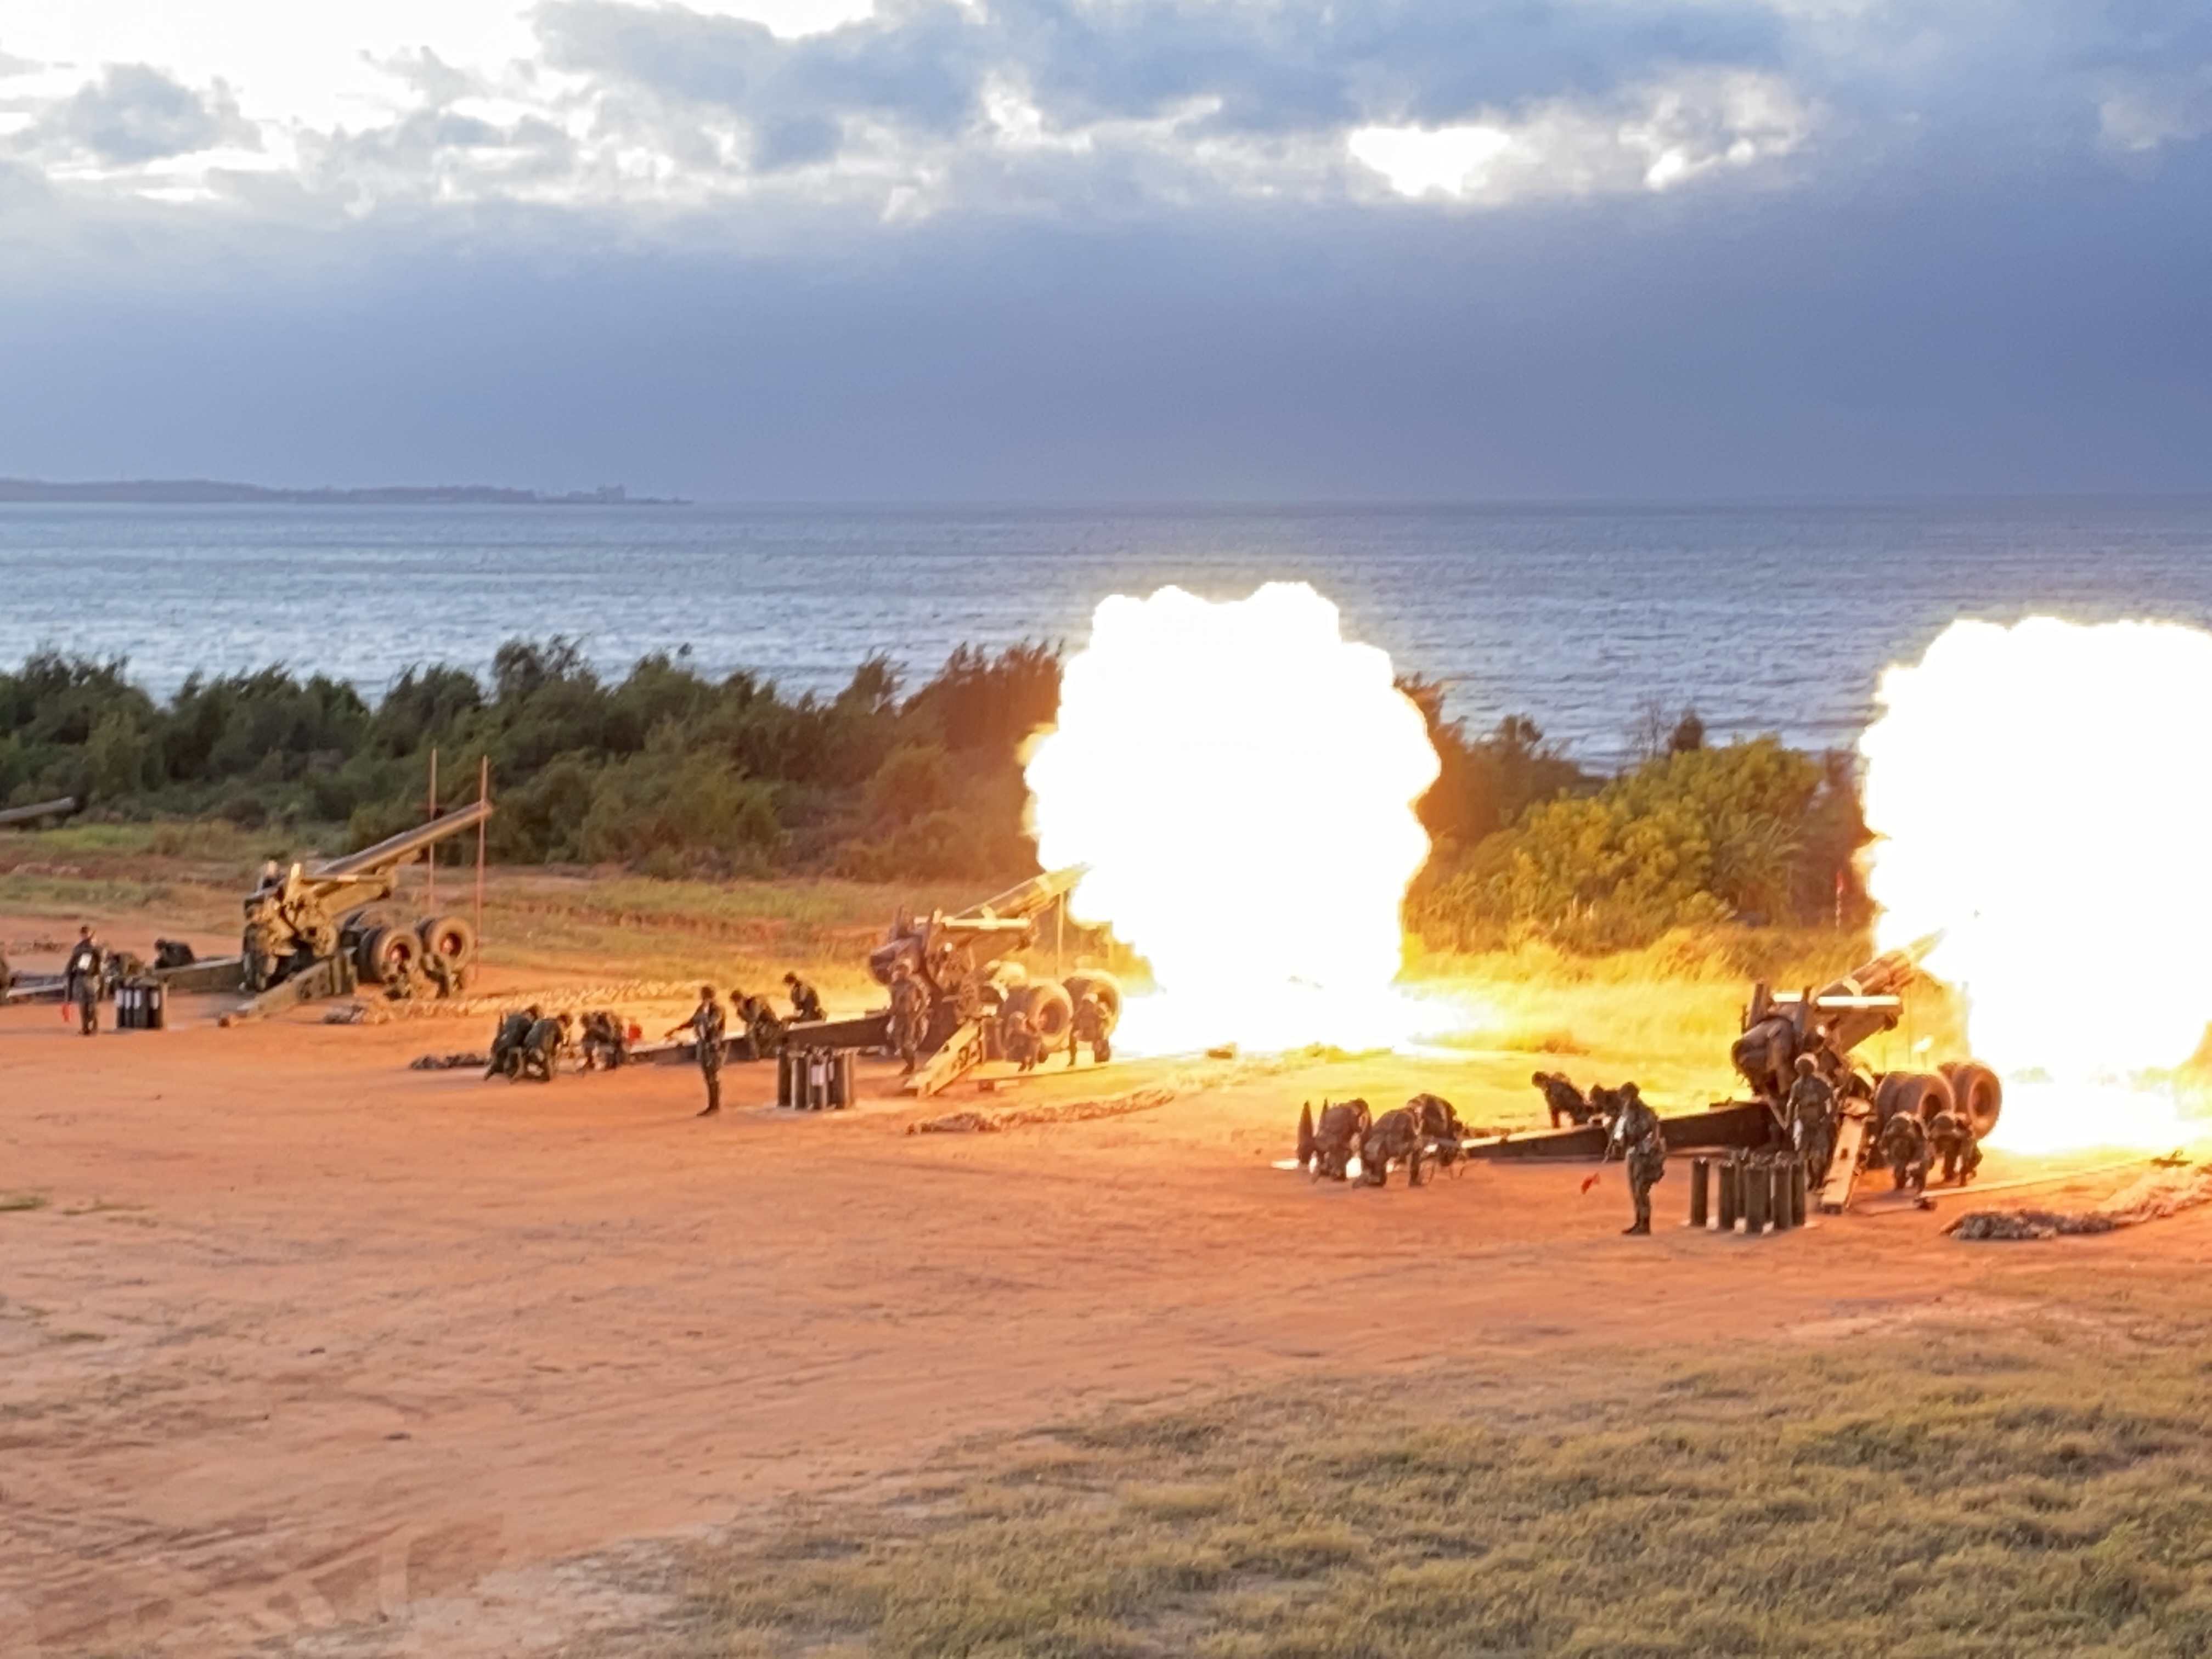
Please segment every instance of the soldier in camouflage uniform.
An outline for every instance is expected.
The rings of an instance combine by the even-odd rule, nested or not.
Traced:
[[[1433,1155],[1440,1166],[1448,1168],[1455,1164],[1461,1155],[1460,1143],[1466,1134],[1452,1104],[1437,1095],[1425,1093],[1414,1097],[1407,1102],[1407,1109],[1413,1112],[1428,1152]]]
[[[725,1018],[712,985],[701,986],[699,1004],[691,1017],[672,1029],[668,1035],[672,1037],[688,1030],[696,1046],[696,1057],[704,1080],[708,1103],[697,1115],[716,1115],[720,1109],[719,1075],[723,1061],[723,1043],[726,1030]],[[732,994],[733,1004],[738,1001],[741,994],[733,989]]]
[[[1838,1106],[1836,1089],[1820,1071],[1814,1054],[1799,1054],[1795,1062],[1796,1076],[1784,1105],[1784,1120],[1793,1148],[1804,1158],[1808,1181],[1818,1188],[1832,1156],[1837,1124]]]
[[[749,995],[743,1002],[748,1035],[755,1059],[772,1059],[783,1050],[786,1027],[766,998]]]
[[[1948,1110],[1938,1113],[1929,1125],[1927,1135],[1931,1162],[1940,1158],[1942,1164],[1941,1181],[1962,1186],[1971,1180],[1979,1167],[1982,1155],[1970,1123],[1962,1113]]]
[[[513,1080],[520,1068],[521,1050],[530,1031],[540,1018],[540,1011],[534,1006],[526,1010],[513,1012],[504,1017],[497,1029],[489,1054],[485,1079],[503,1075]]]
[[[64,964],[64,986],[67,1000],[77,1008],[81,1033],[87,1037],[97,1033],[97,1006],[106,957],[88,926],[80,927],[80,938],[72,949]]]
[[[1376,1116],[1360,1146],[1364,1183],[1379,1187],[1386,1184],[1389,1167],[1394,1160],[1406,1164],[1410,1187],[1421,1185],[1423,1157],[1425,1147],[1419,1113],[1413,1107],[1401,1107]]]
[[[1313,1137],[1312,1173],[1316,1177],[1343,1182],[1348,1178],[1348,1163],[1364,1140],[1371,1123],[1370,1108],[1363,1098],[1325,1103]]]
[[[1539,1071],[1532,1075],[1532,1085],[1543,1093],[1553,1127],[1559,1128],[1565,1122],[1579,1126],[1591,1122],[1594,1114],[1590,1101],[1563,1074]]]
[[[1076,1062],[1078,1045],[1088,1044],[1095,1063],[1103,1063],[1110,1058],[1111,1051],[1104,1006],[1095,992],[1087,990],[1075,1004],[1070,1026],[1067,1056],[1072,1068]]]
[[[1637,1085],[1631,1081],[1618,1090],[1622,1109],[1612,1125],[1606,1157],[1619,1153],[1624,1159],[1633,1205],[1634,1218],[1626,1235],[1648,1235],[1650,1231],[1650,1190],[1664,1176],[1666,1156],[1664,1133],[1656,1113],[1642,1099]]]
[[[1004,1058],[1017,1064],[1020,1072],[1033,1071],[1042,1054],[1043,1045],[1032,1015],[1026,1004],[1009,1004],[1002,1009],[1000,1018],[1000,1043]]]
[[[787,994],[793,1006],[793,1023],[810,1024],[822,1022],[826,1017],[825,1010],[817,991],[793,972],[787,972],[784,977]]]
[[[1909,1191],[1917,1196],[1924,1191],[1929,1166],[1927,1128],[1917,1115],[1901,1110],[1892,1116],[1882,1130],[1879,1145],[1883,1159],[1892,1171],[1894,1191]]]
[[[903,960],[894,967],[890,985],[890,1015],[888,1036],[890,1047],[902,1058],[903,1076],[915,1073],[927,1037],[927,999],[924,989]]]
[[[627,1034],[618,1016],[610,1011],[586,1012],[581,1022],[580,1046],[586,1070],[615,1069],[627,1062]]]
[[[567,1044],[571,1018],[564,1012],[557,1017],[536,1020],[525,1039],[520,1052],[518,1071],[520,1077],[550,1084],[562,1051]]]

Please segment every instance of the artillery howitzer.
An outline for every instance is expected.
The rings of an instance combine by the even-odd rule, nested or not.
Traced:
[[[868,961],[871,976],[888,989],[902,974],[916,987],[921,1000],[920,1060],[906,1090],[924,1097],[936,1094],[986,1060],[1007,1057],[1006,1037],[1017,1023],[1025,1024],[1047,1048],[1067,1042],[1078,1003],[1087,994],[1096,999],[1102,1018],[1102,1035],[1109,1036],[1121,1012],[1120,986],[1109,975],[1085,971],[1060,980],[1030,981],[1009,969],[1008,959],[1036,942],[1037,924],[1068,896],[1085,872],[1080,866],[1037,876],[963,911],[918,917],[902,910]],[[853,1018],[793,1025],[785,1034],[793,1047],[893,1047],[892,1012],[884,1010]]]
[[[0,811],[0,827],[29,825],[48,818],[65,818],[81,811],[83,805],[82,799],[72,796]]]
[[[1668,1152],[1760,1150],[1776,1146],[1785,1138],[1784,1105],[1800,1055],[1811,1054],[1838,1085],[1842,1115],[1820,1197],[1820,1207],[1834,1212],[1848,1202],[1857,1170],[1883,1124],[1903,1112],[1931,1121],[1940,1111],[1956,1110],[1979,1140],[1996,1126],[2002,1106],[2002,1083],[1993,1070],[1974,1060],[1945,1062],[1934,1073],[1864,1073],[1850,1066],[1849,1055],[1871,1036],[1895,1029],[1902,1016],[1902,994],[1942,937],[1936,933],[1882,954],[1819,990],[1776,994],[1765,981],[1756,983],[1729,1054],[1734,1066],[1753,1091],[1753,1100],[1718,1102],[1705,1110],[1662,1116]],[[1606,1128],[1595,1125],[1499,1138],[1467,1148],[1470,1156],[1488,1158],[1595,1158],[1605,1153]]]
[[[384,907],[397,890],[398,869],[423,851],[488,819],[494,809],[486,800],[453,810],[353,854],[313,865],[266,866],[259,883],[245,900],[240,956],[156,966],[153,976],[173,992],[245,990],[252,999],[225,1020],[250,1018],[370,984],[397,996],[410,996],[426,986],[442,997],[463,989],[477,947],[475,929],[465,917],[449,914],[408,923]]]

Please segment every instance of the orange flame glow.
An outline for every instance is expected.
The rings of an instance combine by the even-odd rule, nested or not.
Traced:
[[[1882,908],[1878,940],[1885,948],[1941,928],[1946,936],[1926,965],[1964,992],[1976,1054],[2008,1075],[2007,1103],[1992,1144],[2027,1152],[2100,1145],[2172,1147],[2197,1127],[2179,1115],[2169,1081],[2145,1075],[2177,1067],[2197,1050],[2212,1010],[2212,873],[2203,844],[2212,811],[2212,635],[2164,623],[2078,625],[2040,617],[2008,628],[1974,621],[1953,623],[1916,665],[1889,668],[1879,689],[1884,713],[1863,736],[1867,821],[1877,834],[1869,887]]]
[[[1133,1053],[1167,1053],[1230,1042],[1269,1052],[1322,1041],[1355,1048],[1394,1042],[1422,1028],[1419,1008],[1392,988],[1401,963],[1401,901],[1430,848],[1413,806],[1437,774],[1422,714],[1395,687],[1385,653],[1342,639],[1337,608],[1306,585],[1277,583],[1237,602],[1212,604],[1172,586],[1144,599],[1111,597],[1097,606],[1090,644],[1066,665],[1057,726],[1037,742],[1026,765],[1040,858],[1047,866],[1089,866],[1070,903],[1079,918],[1106,925],[1150,962],[1158,994],[1130,1002],[1117,1042]]]

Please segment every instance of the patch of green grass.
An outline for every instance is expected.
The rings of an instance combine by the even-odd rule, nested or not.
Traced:
[[[1451,1659],[1476,1655],[2191,1655],[2212,1651],[2212,1444],[2200,1430],[2212,1400],[2196,1340],[2044,1342],[2022,1331],[1680,1363],[1623,1355],[1598,1373],[1570,1361],[1537,1397],[1395,1379],[1299,1387],[1178,1412],[1128,1417],[978,1449],[895,1503],[800,1508],[764,1543],[701,1549],[683,1620],[661,1651],[673,1656],[870,1654],[885,1659],[1096,1659],[1190,1654],[1206,1659]]]

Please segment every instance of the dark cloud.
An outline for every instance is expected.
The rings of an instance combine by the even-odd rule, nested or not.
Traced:
[[[1468,0],[1350,0],[1327,6],[1212,3],[1159,0],[1104,6],[1069,0],[1007,0],[974,9],[947,0],[888,0],[874,20],[789,41],[750,21],[599,0],[562,0],[540,14],[554,59],[566,70],[617,77],[659,94],[771,120],[857,112],[895,119],[927,132],[950,132],[976,114],[980,90],[991,76],[1018,76],[1054,123],[1071,127],[1152,116],[1198,99],[1219,101],[1218,126],[1258,132],[1303,131],[1379,118],[1445,121],[1487,105],[1562,95],[1602,94],[1663,66],[1773,67],[1784,57],[1787,31],[1774,12],[1759,3],[1585,9],[1473,3]]]

